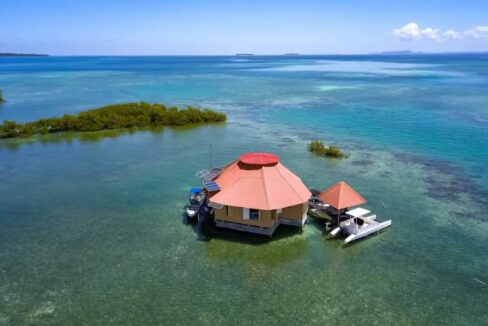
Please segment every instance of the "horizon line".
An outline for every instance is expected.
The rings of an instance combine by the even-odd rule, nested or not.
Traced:
[[[0,57],[31,56],[36,56],[67,57],[74,56],[79,57],[102,56],[134,57],[150,57],[163,56],[172,57],[193,56],[209,57],[212,56],[234,56],[247,57],[270,56],[340,56],[338,55],[347,56],[378,55],[399,56],[408,56],[436,54],[488,54],[488,50],[478,51],[442,51],[436,52],[400,50],[401,51],[387,51],[363,53],[301,53],[297,52],[283,53],[270,53],[266,54],[244,53],[220,54],[60,54],[38,53],[6,52],[0,52]]]

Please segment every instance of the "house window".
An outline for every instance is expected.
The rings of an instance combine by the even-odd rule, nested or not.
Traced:
[[[257,209],[250,209],[249,212],[249,218],[252,220],[259,220],[260,215],[260,211]]]
[[[280,209],[277,209],[276,213],[278,214],[276,215],[282,214],[282,210],[283,211],[280,207]]]
[[[225,212],[226,216],[229,216],[229,206],[226,206],[225,209],[226,209]]]

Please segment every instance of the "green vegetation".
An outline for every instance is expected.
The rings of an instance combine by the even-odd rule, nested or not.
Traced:
[[[326,148],[322,141],[320,141],[316,140],[318,141],[313,141],[309,143],[308,148],[309,151],[317,155],[325,155]]]
[[[330,146],[328,147],[324,145],[322,141],[313,141],[309,143],[308,148],[309,151],[317,155],[321,156],[325,156],[331,158],[343,158],[347,156],[337,147],[335,146]]]
[[[3,97],[3,92],[0,88],[0,104],[3,104],[5,101]]]
[[[333,146],[329,146],[325,153],[325,156],[333,158],[344,158],[345,156],[345,154],[337,147]]]
[[[139,103],[127,103],[111,105],[95,109],[82,112],[76,115],[65,115],[59,118],[54,118],[42,119],[24,124],[6,120],[0,127],[0,138],[28,137],[34,134],[43,134],[70,131],[91,131],[110,130],[137,127],[162,126],[184,126],[202,123],[225,122],[227,118],[226,114],[213,111],[206,109],[202,110],[191,107],[184,109],[179,109],[175,107],[169,108],[161,104],[152,104],[141,102]]]

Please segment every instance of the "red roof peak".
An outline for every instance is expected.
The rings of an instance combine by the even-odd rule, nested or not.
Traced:
[[[341,209],[359,205],[368,202],[344,181],[341,181],[330,187],[318,195],[318,198],[332,206],[337,209]]]
[[[239,158],[239,161],[246,164],[257,165],[261,165],[274,164],[279,162],[279,157],[276,155],[272,153],[258,152],[252,152],[241,155]]]
[[[311,193],[298,177],[280,163],[279,159],[276,155],[268,153],[248,153],[241,156],[240,158],[224,168],[221,174],[213,181],[220,186],[220,191],[214,194],[210,199],[211,202],[223,205],[258,209],[263,210],[273,210],[305,203],[310,199]]]

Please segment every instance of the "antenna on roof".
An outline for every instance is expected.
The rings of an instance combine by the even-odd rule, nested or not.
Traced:
[[[209,161],[210,165],[209,167],[211,170],[213,165],[212,162],[212,145],[210,142],[209,147]]]

